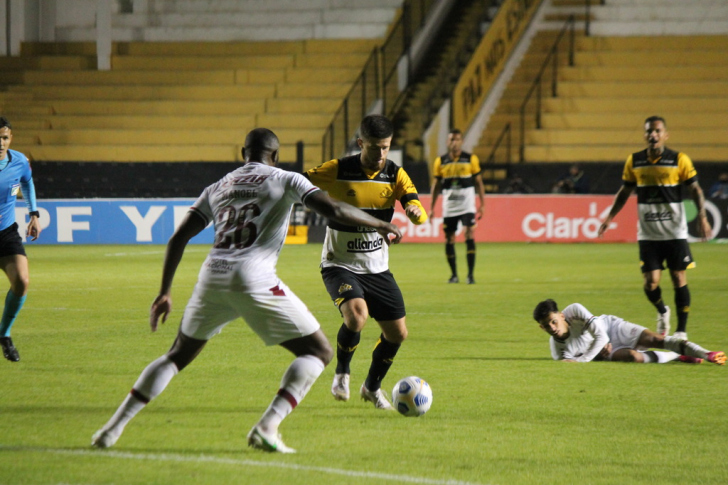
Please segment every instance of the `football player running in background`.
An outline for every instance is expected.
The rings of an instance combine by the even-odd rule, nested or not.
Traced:
[[[360,340],[360,334],[370,314],[378,322],[382,332],[374,350],[367,378],[360,388],[361,399],[372,402],[377,409],[393,409],[380,388],[401,344],[407,337],[404,301],[400,290],[388,266],[388,247],[382,236],[368,228],[329,220],[326,231],[321,264],[324,283],[334,303],[339,309],[344,321],[337,335],[337,366],[331,391],[336,400],[347,401],[349,397],[350,363]],[[335,199],[347,202],[364,210],[378,219],[388,222],[392,220],[395,204],[398,200],[409,219],[415,224],[423,224],[428,218],[419,200],[415,186],[405,171],[387,158],[393,135],[393,125],[385,116],[369,115],[362,120],[357,141],[362,153],[329,161],[305,173],[315,185],[327,191]]]
[[[20,356],[10,336],[11,328],[26,299],[29,282],[29,269],[28,262],[15,218],[16,197],[21,189],[27,204],[30,218],[26,232],[35,242],[41,232],[31,169],[28,159],[23,153],[9,149],[12,139],[12,128],[10,123],[5,117],[0,117],[0,182],[2,189],[2,204],[0,204],[0,265],[10,281],[10,288],[6,294],[4,310],[0,322],[0,345],[7,360],[14,362],[20,361]]]
[[[164,323],[172,308],[171,293],[172,281],[188,241],[213,221],[215,232],[214,244],[200,271],[197,284],[184,312],[176,339],[169,351],[146,367],[115,414],[92,438],[92,445],[101,448],[113,446],[130,420],[153,399],[164,390],[174,376],[194,360],[208,341],[232,320],[241,316],[267,345],[280,345],[296,356],[284,374],[277,395],[247,437],[249,445],[266,451],[288,453],[296,452],[284,444],[278,432],[279,424],[301,401],[332,358],[333,352],[317,321],[298,298],[275,274],[278,255],[284,243],[292,204],[300,201],[316,212],[338,223],[366,227],[382,237],[386,243],[399,241],[402,233],[392,224],[375,218],[349,205],[333,200],[301,175],[275,168],[278,158],[279,142],[274,132],[260,127],[248,133],[243,150],[244,165],[205,189],[168,242],[163,269],[161,288],[150,310],[151,331],[156,331],[160,317]]]
[[[678,360],[688,363],[701,363],[703,359],[719,365],[724,365],[726,361],[725,353],[718,351],[711,352],[694,343],[671,336],[662,336],[645,328],[613,315],[594,316],[581,304],[573,303],[560,312],[555,301],[550,298],[539,303],[534,310],[533,317],[544,331],[550,335],[550,346],[553,359],[574,362],[589,362],[593,360],[605,360],[644,363],[662,363]],[[650,348],[666,349],[670,352],[659,352],[649,351]]]

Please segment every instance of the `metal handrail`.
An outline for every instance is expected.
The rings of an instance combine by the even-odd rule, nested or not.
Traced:
[[[349,120],[351,110],[357,114],[356,118],[362,118],[373,101],[381,96],[379,77],[378,50],[375,46],[356,79],[347,93],[324,134],[322,141],[322,162],[336,157],[337,146],[336,139],[338,135],[337,126],[343,124],[342,132],[340,136],[344,138],[343,148],[346,149],[351,131]],[[373,64],[374,71],[374,79],[370,79],[367,75]],[[357,100],[353,99],[355,92],[361,88],[361,97]],[[366,93],[373,88],[375,92],[374,96],[371,100]],[[357,111],[355,100],[361,102]]]
[[[402,9],[402,13],[394,24],[382,46],[373,50],[362,71],[355,81],[337,110],[322,139],[322,157],[324,161],[334,158],[348,149],[348,144],[355,129],[349,121],[350,117],[355,118],[352,113],[361,114],[357,118],[363,118],[374,99],[362,99],[362,111],[357,111],[352,107],[357,103],[351,99],[358,89],[363,89],[362,97],[366,96],[367,90],[375,90],[377,99],[382,99],[382,111],[387,114],[386,110],[391,100],[387,93],[390,88],[390,83],[398,81],[397,70],[399,59],[408,52],[415,32],[424,26],[427,13],[435,2],[431,0],[404,0]],[[373,80],[366,76],[371,62],[375,62],[376,72]],[[397,93],[392,96],[395,104],[399,102],[401,93],[397,87]],[[339,136],[337,128],[342,128],[342,132]]]
[[[530,88],[520,108],[520,131],[519,162],[523,163],[525,160],[525,128],[526,108],[535,90],[537,94],[536,103],[536,128],[541,129],[541,121],[542,79],[543,75],[550,62],[552,65],[552,72],[551,93],[552,97],[557,97],[558,93],[558,47],[568,27],[570,31],[569,62],[569,66],[574,66],[574,32],[575,16],[571,14],[559,33],[556,40]]]
[[[567,26],[571,24],[571,33],[569,56],[569,65],[574,66],[574,20],[572,15],[566,22],[559,37],[551,50],[549,56],[553,52],[560,41],[564,30]],[[510,133],[511,131],[511,123],[509,122],[502,130],[488,158],[488,162],[495,159],[495,153],[498,150],[506,132],[509,133],[508,140],[509,146],[511,141]],[[519,149],[519,159],[522,163],[525,159],[524,153],[525,149],[524,133],[525,125],[523,107],[522,105],[521,118],[521,143]],[[591,0],[586,0],[586,7],[584,32],[586,36],[590,36],[591,4]],[[537,125],[540,129],[540,78],[549,59],[547,58],[538,77],[534,82],[539,84],[539,108],[537,116]],[[556,92],[556,77],[554,72],[553,91]],[[524,101],[523,105],[525,105],[534,87],[533,84],[531,90]],[[607,0],[596,0],[599,5],[605,5]],[[510,145],[508,148],[508,163],[510,163]],[[554,59],[554,67],[557,63]]]
[[[494,145],[494,147],[489,156],[485,162],[487,164],[495,163],[495,155],[498,148],[499,148],[504,137],[507,137],[506,154],[506,163],[511,164],[511,124],[509,121],[501,132]]]

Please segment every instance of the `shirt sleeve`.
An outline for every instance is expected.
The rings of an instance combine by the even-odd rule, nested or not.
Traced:
[[[635,185],[637,181],[634,173],[633,166],[633,158],[630,154],[626,161],[623,172],[622,179],[625,184],[631,185]]]
[[[29,160],[24,156],[24,169],[20,179],[20,184],[23,196],[23,197],[30,212],[37,211],[36,194],[34,184],[32,177],[32,171]]]
[[[326,162],[316,167],[305,172],[305,176],[316,186],[324,190],[329,191],[331,190],[331,186],[336,182],[338,171],[338,159],[334,159]]]
[[[287,186],[288,190],[292,191],[301,202],[305,202],[305,199],[311,194],[321,189],[312,184],[310,180],[300,174],[292,172],[285,172],[288,176],[288,181]]]
[[[409,217],[413,224],[419,225],[425,222],[428,218],[427,214],[419,199],[417,191],[415,186],[406,172],[401,167],[397,172],[395,195],[404,210],[409,205],[414,205],[420,208],[421,213],[419,217],[415,218]]]
[[[476,154],[471,154],[471,173],[473,176],[479,174],[481,171],[480,163],[479,159]]]
[[[697,172],[691,159],[685,154],[682,152],[678,154],[678,168],[680,180],[687,184],[691,183],[695,180],[697,176]]]
[[[207,225],[214,220],[214,216],[211,207],[210,203],[209,198],[210,193],[213,186],[208,186],[193,204],[189,211],[196,214],[202,218]]]
[[[594,315],[582,305],[577,302],[566,307],[563,311],[565,319],[570,323],[578,323],[583,326],[584,331],[590,333],[594,339],[589,349],[580,356],[573,359],[578,362],[588,362],[592,361],[609,341],[609,337],[599,318]]]
[[[441,157],[437,157],[434,162],[433,165],[433,174],[434,178],[438,179],[442,179],[443,177],[442,169],[441,164]]]

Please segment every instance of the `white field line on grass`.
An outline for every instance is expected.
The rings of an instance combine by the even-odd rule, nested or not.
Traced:
[[[44,453],[48,454],[74,456],[82,456],[100,458],[173,462],[200,463],[210,463],[249,467],[261,467],[285,469],[309,472],[317,472],[332,475],[369,479],[375,479],[396,482],[429,485],[486,485],[478,483],[453,480],[444,480],[406,475],[382,473],[367,471],[358,471],[333,468],[302,465],[277,461],[268,462],[243,459],[238,459],[199,455],[194,456],[164,453],[160,454],[122,452],[107,450],[72,450],[45,448],[5,446],[0,445],[0,450],[11,451]]]

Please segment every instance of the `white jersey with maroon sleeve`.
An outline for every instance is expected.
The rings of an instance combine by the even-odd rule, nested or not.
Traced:
[[[550,342],[552,357],[556,360],[570,359],[580,362],[588,362],[594,359],[609,341],[609,337],[603,316],[598,317],[593,315],[582,305],[577,302],[566,307],[562,313],[569,326],[569,335],[566,339],[562,340],[551,337]]]
[[[286,237],[292,204],[303,201],[318,188],[300,174],[289,172],[260,163],[249,162],[207,187],[190,210],[209,222],[214,222],[215,240],[212,248],[200,271],[198,283],[205,286],[228,289],[246,289],[277,280],[275,269],[279,254]]]

